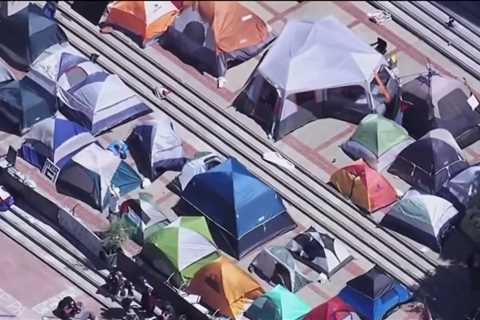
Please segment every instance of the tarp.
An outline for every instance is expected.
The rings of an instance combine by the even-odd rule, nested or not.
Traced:
[[[58,192],[72,197],[82,201],[97,209],[102,210],[106,208],[110,201],[111,193],[110,188],[117,187],[120,191],[120,196],[128,193],[140,187],[141,183],[141,179],[135,171],[125,162],[113,155],[113,153],[102,148],[96,144],[90,144],[72,157],[62,168],[56,182],[56,187]]]
[[[69,119],[79,123],[88,129],[92,134],[96,135],[130,119],[136,118],[150,110],[131,89],[124,84],[119,76],[108,73],[95,63],[88,61],[82,61],[75,57],[66,54],[60,62],[58,82],[58,96],[63,103],[60,109]]]
[[[344,152],[355,160],[362,158],[369,166],[378,171],[382,170],[389,166],[403,149],[414,141],[408,134],[406,130],[395,122],[377,114],[366,115],[362,120],[354,133],[348,141],[344,143],[341,147]]]
[[[172,24],[179,12],[178,8],[170,1],[113,1],[107,6],[106,11],[99,25],[102,27],[107,26],[111,26],[124,32],[135,40],[139,45],[143,47],[154,39],[162,34]]]
[[[34,125],[30,131],[25,137],[25,141],[20,148],[19,155],[28,162],[40,169],[42,169],[47,158],[60,168],[77,152],[88,145],[95,142],[95,139],[87,130],[76,123],[66,119],[60,115],[46,119]]]
[[[266,23],[254,13],[236,1],[184,1],[182,11],[165,33],[161,37],[159,42],[162,47],[170,51],[186,63],[193,66],[201,72],[206,72],[216,77],[224,76],[227,69],[252,58],[258,54],[274,39],[274,35],[269,31]]]
[[[196,273],[187,288],[187,292],[201,296],[200,303],[204,304],[215,310],[219,310],[221,314],[228,316],[234,319],[239,319],[247,304],[258,297],[264,292],[260,285],[247,273],[238,267],[226,257],[222,256],[221,257],[205,266]]]
[[[412,105],[404,112],[402,123],[412,136],[417,139],[425,134],[429,131],[436,128],[443,128],[449,131],[456,140],[460,147],[464,148],[469,145],[480,139],[480,114],[472,109],[467,101],[471,93],[460,80],[448,77],[433,70],[430,74],[423,74],[412,80],[406,83],[402,87],[402,96],[405,101]]]
[[[328,234],[318,232],[315,228],[311,227],[304,232],[298,235],[288,242],[286,246],[292,253],[294,257],[320,273],[324,273],[327,277],[331,277],[332,275],[346,264],[353,259],[353,258],[343,243],[339,240],[328,235]]]
[[[394,307],[407,301],[412,297],[412,293],[405,286],[384,273],[375,267],[369,271],[347,282],[347,286],[339,292],[339,297],[345,302],[351,305],[358,314],[369,320],[382,320],[385,314]]]
[[[29,67],[45,49],[55,44],[68,41],[66,36],[54,21],[44,16],[40,7],[34,4],[31,4],[21,10],[10,16],[0,19],[0,55],[10,64],[14,65],[15,68],[26,71]]]
[[[277,285],[276,287],[255,300],[245,313],[248,318],[254,320],[298,320],[302,319],[304,315],[308,313],[311,309],[309,305],[296,295],[292,293],[280,285]]]
[[[388,170],[391,173],[396,175],[414,187],[420,190],[428,193],[435,194],[439,192],[442,185],[461,171],[467,168],[468,164],[465,159],[459,147],[450,133],[444,129],[434,129],[418,140],[406,147],[397,157]]]
[[[437,252],[441,251],[443,240],[453,221],[458,212],[452,204],[444,199],[434,195],[422,194],[415,190],[409,190],[392,208],[384,217],[381,222],[382,225],[400,233],[428,247]]]
[[[382,174],[372,169],[362,160],[359,160],[350,165],[340,169],[333,173],[330,179],[330,183],[345,196],[351,199],[353,203],[369,212],[375,211],[391,204],[397,200],[396,192],[389,182],[384,178]]]
[[[302,320],[361,320],[361,319],[351,306],[345,303],[341,298],[337,297],[333,297],[324,303],[319,305],[310,311]]]
[[[8,123],[17,134],[24,134],[35,124],[46,118],[53,116],[57,110],[57,105],[55,97],[50,94],[29,78],[23,78],[22,80],[5,82],[0,84],[0,113],[4,121]]]
[[[249,270],[252,269],[257,272],[257,274],[271,284],[275,285],[279,284],[291,291],[296,292],[312,281],[310,279],[299,271],[294,258],[287,248],[279,246],[271,246],[273,247],[263,249],[255,258],[249,266]]]
[[[475,200],[480,194],[480,165],[477,164],[462,171],[442,185],[442,188],[438,194],[453,203],[456,207],[461,212],[475,204]]]
[[[166,116],[162,116],[153,120],[142,123],[135,127],[127,140],[131,153],[141,173],[146,176],[151,180],[153,180],[165,172],[170,170],[175,171],[181,171],[186,159],[182,146],[182,142],[175,129],[171,120]]]
[[[1,2],[0,3],[0,19],[14,14],[23,9],[29,5],[30,1],[3,1]]]
[[[216,232],[212,230],[214,237],[217,233],[220,238],[226,240],[223,244],[216,242],[219,246],[234,257],[239,258],[269,240],[287,231],[293,229],[296,225],[287,212],[279,195],[272,189],[250,173],[236,158],[229,158],[222,163],[203,173],[195,175],[188,183],[180,196],[210,220]]]
[[[233,104],[239,111],[252,117],[260,123],[275,140],[279,139],[288,133],[316,119],[329,116],[357,123],[368,113],[386,113],[385,98],[381,95],[374,79],[375,73],[379,73],[392,97],[396,96],[399,84],[386,69],[386,62],[383,56],[357,37],[353,32],[334,17],[329,16],[315,21],[288,21],[278,38],[264,57]]]
[[[170,224],[159,229],[147,237],[142,253],[150,263],[165,273],[169,276],[173,273],[178,273],[180,276],[180,282],[188,281],[194,276],[196,272],[209,263],[215,260],[219,257],[216,248],[204,217],[186,216],[181,216]]]

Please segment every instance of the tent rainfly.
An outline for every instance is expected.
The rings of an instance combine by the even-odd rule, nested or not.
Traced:
[[[243,311],[248,303],[260,296],[264,292],[260,285],[247,273],[238,267],[233,262],[221,255],[218,259],[206,265],[195,274],[187,288],[187,292],[201,296],[201,302],[214,310],[218,310],[220,313],[233,319],[240,319]]]
[[[372,168],[378,171],[385,169],[394,161],[396,156],[406,147],[415,141],[408,136],[408,132],[402,127],[393,121],[377,114],[366,115],[362,120],[351,138],[341,146],[342,150],[348,155],[355,160],[362,159]]]
[[[79,123],[88,129],[93,135],[97,135],[106,130],[110,129],[119,124],[148,112],[150,110],[131,89],[124,84],[119,76],[108,73],[93,62],[77,60],[78,64],[74,64],[65,57],[60,63],[60,71],[58,81],[58,96],[63,103],[60,109],[69,119]]]
[[[57,82],[62,72],[63,72],[74,65],[88,60],[83,54],[68,43],[56,44],[44,50],[35,62],[32,63],[30,70],[27,74],[27,77],[29,77],[48,91],[53,95],[57,95]]]
[[[373,212],[377,210],[385,207],[391,204],[397,200],[396,192],[389,182],[384,178],[382,174],[372,169],[362,160],[359,160],[350,165],[340,169],[331,175],[330,182],[337,190],[350,199],[355,204],[361,208],[369,212]]]
[[[299,320],[311,310],[310,306],[297,296],[280,285],[276,285],[272,290],[257,298],[245,312],[245,316],[253,320]]]
[[[40,7],[34,4],[29,5],[12,15],[0,19],[0,54],[8,63],[13,65],[15,68],[27,71],[29,67],[40,55],[43,51],[53,45],[66,42],[67,38],[63,32],[54,21],[44,16]]]
[[[420,75],[416,78],[406,83],[402,87],[402,98],[411,105],[404,112],[402,124],[414,138],[418,139],[429,131],[436,128],[442,128],[448,130],[456,140],[460,147],[464,148],[480,139],[480,114],[472,109],[468,102],[469,97],[472,93],[466,87],[462,81],[442,75],[432,69],[429,73]]]
[[[72,157],[61,169],[56,182],[56,187],[58,192],[80,200],[88,204],[94,208],[102,211],[106,208],[112,195],[111,189],[118,188],[121,196],[138,188],[141,184],[141,179],[135,171],[125,162],[116,157],[113,153],[102,148],[97,144],[90,144]]]
[[[167,116],[163,116],[151,121],[147,121],[136,126],[128,138],[126,143],[130,146],[131,153],[141,173],[146,176],[151,180],[153,180],[166,171],[170,170],[177,171],[181,171],[186,159],[182,146],[182,142],[175,129],[171,120]]]
[[[407,301],[412,297],[412,293],[402,284],[374,267],[370,271],[347,282],[347,286],[337,295],[346,303],[352,306],[355,311],[361,316],[369,320],[381,320],[388,311],[401,304]]]
[[[28,134],[26,135],[25,140],[20,149],[19,154],[22,158],[40,169],[42,169],[47,158],[60,168],[77,152],[88,145],[95,142],[95,139],[87,130],[76,123],[68,120],[60,115],[54,117],[48,118],[34,125]]]
[[[129,36],[143,48],[148,45],[153,44],[156,39],[167,30],[168,27],[173,23],[179,12],[179,8],[175,7],[175,2],[169,1],[113,1],[107,7],[104,14],[99,22],[99,26],[103,28],[109,26],[119,30]]]
[[[381,225],[387,227],[404,235],[428,247],[437,252],[441,251],[443,239],[445,238],[447,232],[452,225],[453,220],[458,212],[451,203],[444,199],[434,195],[422,194],[415,190],[409,190],[392,208],[384,217],[381,222]]]
[[[204,217],[188,216],[182,216],[170,224],[155,231],[147,237],[142,253],[143,256],[157,269],[168,276],[172,274],[176,275],[175,279],[178,286],[193,278],[194,274],[204,266],[215,260],[219,257],[216,248]]]
[[[353,259],[353,258],[343,243],[327,234],[318,232],[315,228],[311,227],[304,232],[296,236],[288,242],[286,247],[292,252],[293,256],[313,269],[318,272],[324,273],[328,277],[330,277],[337,271]]]
[[[215,240],[219,247],[234,257],[239,258],[271,239],[296,227],[296,225],[287,212],[280,197],[275,191],[252,175],[240,162],[233,157],[228,159],[205,172],[195,175],[188,183],[180,196],[209,219]]]
[[[237,110],[253,118],[276,140],[311,121],[324,117],[332,117],[351,122],[358,123],[366,114],[379,113],[393,119],[397,115],[396,102],[398,95],[398,82],[388,69],[384,57],[369,45],[361,40],[348,28],[332,16],[313,21],[288,21],[281,33],[248,81],[245,87],[233,103]]]
[[[290,252],[284,247],[274,246],[269,248],[264,248],[256,257],[249,266],[249,270],[256,271],[258,275],[272,284],[275,285],[279,284],[291,291],[296,292],[312,281],[299,271],[294,258]]]
[[[26,133],[33,125],[41,121],[54,115],[57,110],[57,104],[55,98],[29,78],[25,77],[18,81],[11,81],[0,84],[0,113],[4,121],[9,124],[15,133],[22,134]]]
[[[165,49],[170,51],[184,62],[194,67],[201,72],[206,72],[215,77],[223,77],[228,69],[252,58],[266,48],[275,37],[265,22],[253,12],[241,4],[235,1],[193,1],[189,4],[183,3],[184,7],[173,23],[159,39],[159,44]]]
[[[477,164],[462,171],[442,185],[439,195],[451,202],[459,211],[463,212],[472,206],[480,193],[480,165]]]
[[[446,129],[434,129],[418,140],[408,146],[399,154],[390,167],[388,171],[393,174],[398,176],[415,188],[422,191],[433,194],[437,194],[440,190],[443,184],[460,172],[468,167],[467,163],[460,148],[451,134]]]
[[[362,320],[358,314],[353,310],[353,307],[347,304],[340,298],[337,296],[330,299],[324,303],[312,309],[302,320]]]

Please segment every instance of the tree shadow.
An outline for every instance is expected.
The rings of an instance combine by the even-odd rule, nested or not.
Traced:
[[[445,241],[441,255],[442,260],[446,262],[445,265],[437,267],[436,272],[422,280],[416,295],[426,302],[432,314],[433,319],[444,320],[462,319],[469,314],[480,305],[480,291],[473,291],[471,272],[466,263],[468,258],[475,248],[472,242],[459,229],[454,229]]]

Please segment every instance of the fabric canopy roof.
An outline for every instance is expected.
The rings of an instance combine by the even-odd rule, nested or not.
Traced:
[[[288,21],[282,32],[260,64],[258,69],[263,76],[288,94],[295,92],[302,92],[344,86],[369,83],[373,78],[374,74],[382,63],[386,63],[383,56],[366,43],[361,40],[349,29],[335,18],[330,16],[316,21]]]

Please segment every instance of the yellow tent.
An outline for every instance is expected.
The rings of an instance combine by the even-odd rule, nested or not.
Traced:
[[[249,274],[238,267],[223,255],[221,257],[205,266],[196,273],[190,283],[187,290],[190,293],[201,296],[200,303],[204,304],[215,310],[219,310],[223,315],[236,319],[241,315],[248,303],[262,295],[264,291],[261,287]]]

